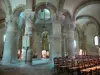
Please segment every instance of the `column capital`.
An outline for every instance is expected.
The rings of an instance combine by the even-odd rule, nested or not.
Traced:
[[[69,25],[68,31],[74,31],[75,29],[74,25],[71,23]]]
[[[13,16],[15,15],[10,15],[8,16],[7,16],[5,20],[5,24],[7,27],[7,31],[18,31],[17,18]]]
[[[31,24],[33,24],[33,21],[35,12],[31,11],[33,10],[27,9],[24,11],[26,23],[27,22]]]
[[[26,23],[25,28],[25,34],[32,34],[32,32],[35,28],[33,24],[34,24],[34,20],[33,22],[34,18],[34,14],[36,13],[31,10],[33,9],[27,9],[24,11],[25,21],[25,25]]]
[[[65,16],[61,14],[57,14],[59,15],[55,15],[52,20],[54,24],[55,23],[59,23],[62,24],[65,18]]]
[[[17,21],[17,18],[13,16],[15,15],[8,15],[5,20],[6,23],[17,23],[16,19]]]

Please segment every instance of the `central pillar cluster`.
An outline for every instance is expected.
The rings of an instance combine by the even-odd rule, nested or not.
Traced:
[[[74,39],[74,29],[69,29],[67,33],[68,37],[67,38],[68,43],[67,41],[68,53],[68,57],[72,59],[76,58],[75,57],[75,52]]]
[[[33,25],[34,11],[33,13],[31,9],[27,9],[24,11],[25,21],[25,32],[23,38],[22,51],[22,59],[25,63],[26,64],[31,65],[32,63],[32,41],[33,29]]]
[[[10,15],[6,17],[6,22],[5,23],[7,27],[7,29],[5,35],[6,37],[4,43],[4,49],[2,61],[2,64],[9,64],[17,61],[17,57],[18,45],[18,26],[16,22],[16,17],[15,19],[14,15]]]
[[[73,22],[69,16],[66,16],[64,22],[63,21],[64,30],[67,32],[64,33],[66,41],[66,51],[68,52],[67,55],[68,53],[68,58],[73,59],[75,58],[75,51],[74,38],[74,26]]]

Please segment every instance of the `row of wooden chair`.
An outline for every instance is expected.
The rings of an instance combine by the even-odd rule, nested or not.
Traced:
[[[88,74],[99,73],[100,71],[100,66],[99,68],[100,62],[100,57],[98,56],[76,56],[76,58],[74,59],[70,59],[67,57],[55,57],[54,60],[54,70],[58,73],[68,73],[68,75],[75,75],[73,74],[77,73],[77,75],[84,75]]]

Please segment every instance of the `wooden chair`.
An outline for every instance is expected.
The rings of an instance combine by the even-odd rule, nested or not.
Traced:
[[[55,58],[53,59],[54,63],[54,72],[58,72],[60,70],[58,69],[59,63],[59,58]]]

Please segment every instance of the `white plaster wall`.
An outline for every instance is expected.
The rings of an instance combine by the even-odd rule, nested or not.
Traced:
[[[87,54],[92,55],[98,55],[98,50],[95,46],[94,43],[94,36],[97,35],[97,29],[95,25],[91,24],[89,25],[88,25],[85,31],[85,35],[87,36],[86,44]]]

